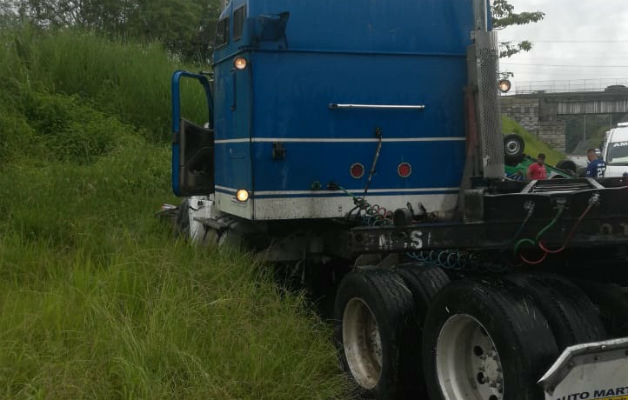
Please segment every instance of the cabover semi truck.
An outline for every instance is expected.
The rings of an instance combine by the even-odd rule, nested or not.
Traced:
[[[528,182],[506,178],[497,85],[497,41],[486,0],[231,0],[220,15],[210,75],[178,71],[173,74],[173,139],[172,182],[174,193],[186,199],[177,212],[180,227],[200,242],[241,246],[258,253],[288,282],[301,285],[316,295],[321,307],[331,311],[340,360],[359,396],[381,399],[411,398],[436,400],[627,399],[627,178],[562,178]],[[209,122],[203,127],[181,117],[179,95],[181,79],[198,80],[208,97]]]

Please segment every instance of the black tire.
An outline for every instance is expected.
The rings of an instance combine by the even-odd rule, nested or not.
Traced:
[[[439,267],[427,266],[417,263],[398,265],[395,270],[401,277],[411,292],[414,300],[414,317],[412,321],[412,327],[407,338],[408,346],[403,357],[403,367],[406,373],[406,381],[410,383],[405,389],[410,397],[421,398],[426,398],[426,387],[422,370],[422,334],[424,326],[424,322],[432,300],[438,292],[450,282],[448,275]]]
[[[557,163],[556,167],[563,170],[572,172],[574,174],[578,173],[577,172],[577,167],[576,163],[571,160],[568,159],[562,160]]]
[[[371,269],[349,272],[340,283],[335,301],[335,319],[336,323],[335,332],[336,343],[343,368],[350,376],[359,395],[365,397],[385,400],[403,398],[405,382],[404,372],[401,364],[402,355],[406,350],[405,335],[409,330],[410,324],[413,317],[413,298],[411,293],[399,276],[391,270]],[[380,374],[372,374],[375,384],[362,384],[351,369],[350,364],[357,366],[349,361],[347,356],[351,343],[344,343],[344,313],[352,307],[358,301],[366,305],[373,316],[380,339],[382,359],[380,370]],[[366,338],[370,336],[366,331],[362,337]]]
[[[606,331],[598,314],[598,310],[585,294],[575,285],[560,276],[548,274],[511,274],[504,277],[522,289],[525,295],[529,296],[542,312],[548,322],[553,333],[560,351],[571,345],[603,340],[606,338]]]
[[[486,390],[498,392],[486,398],[500,397],[504,400],[531,400],[544,398],[542,390],[535,383],[551,365],[559,353],[552,333],[545,318],[535,304],[511,285],[495,281],[460,280],[450,284],[435,296],[426,320],[423,341],[425,379],[431,400],[458,400],[451,389],[442,390],[442,386],[473,385],[474,379],[485,379],[483,373],[489,377],[495,373],[494,383],[500,382],[499,386],[489,387],[493,382],[480,382],[470,390],[479,391]],[[487,363],[488,368],[476,373],[468,373],[468,368],[475,372],[480,370],[471,366],[474,362]],[[438,369],[443,374],[459,374],[456,379],[452,376],[439,378]],[[491,345],[491,350],[481,345],[477,340],[482,340]],[[462,330],[455,329],[464,320],[468,325]],[[464,333],[474,335],[474,340],[466,340]],[[440,359],[435,358],[439,350]]]
[[[615,338],[627,337],[628,333],[628,292],[627,287],[623,287],[615,284],[606,284],[595,282],[576,280],[575,283],[579,286],[595,305],[606,330],[608,339]]]
[[[403,280],[412,293],[416,306],[416,310],[422,311],[422,315],[426,315],[430,301],[438,292],[450,282],[448,275],[439,267],[427,266],[416,263],[398,265],[395,270],[403,279]],[[424,322],[424,316],[420,319]]]
[[[506,164],[511,165],[515,165],[519,163],[523,160],[525,144],[523,139],[517,134],[513,133],[505,136],[504,139],[504,155]]]

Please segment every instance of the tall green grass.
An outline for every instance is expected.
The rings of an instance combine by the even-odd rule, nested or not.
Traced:
[[[70,32],[44,34],[27,30],[20,32],[0,32],[0,72],[10,77],[0,82],[0,330],[0,399],[328,399],[343,398],[346,388],[345,379],[340,375],[328,327],[310,313],[299,295],[284,292],[274,284],[265,267],[249,254],[209,248],[196,248],[175,236],[153,216],[163,201],[174,201],[169,192],[169,148],[162,136],[168,133],[169,74],[176,66],[158,46],[143,47],[109,42],[93,35]],[[195,106],[198,93],[190,98],[194,115]]]
[[[100,111],[113,115],[141,130],[145,136],[154,142],[164,142],[169,139],[170,117],[170,77],[175,68],[189,69],[194,72],[203,69],[208,70],[209,66],[179,65],[167,55],[158,43],[146,45],[114,42],[92,33],[73,30],[62,31],[49,35],[34,28],[24,28],[0,32],[1,47],[0,52],[0,73],[10,94],[24,87],[35,90],[77,96]],[[209,119],[205,99],[200,85],[185,82],[182,97],[184,108],[191,119],[204,122]]]

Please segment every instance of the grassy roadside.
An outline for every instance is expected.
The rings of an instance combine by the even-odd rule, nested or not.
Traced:
[[[308,312],[301,297],[281,292],[251,256],[227,250],[192,248],[188,243],[176,239],[152,215],[163,201],[170,199],[168,134],[169,76],[175,65],[158,46],[119,45],[91,35],[68,32],[49,36],[27,30],[19,32],[0,32],[0,72],[10,78],[0,82],[0,312],[0,398],[145,399],[174,398],[209,399],[342,399],[345,386],[326,327]],[[194,95],[184,98],[185,111],[203,119],[203,102]]]

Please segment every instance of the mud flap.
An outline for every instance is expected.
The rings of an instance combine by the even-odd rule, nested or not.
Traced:
[[[544,388],[546,400],[578,400],[582,399],[595,400],[628,400],[628,338],[604,341],[569,346],[565,350],[538,383]]]

